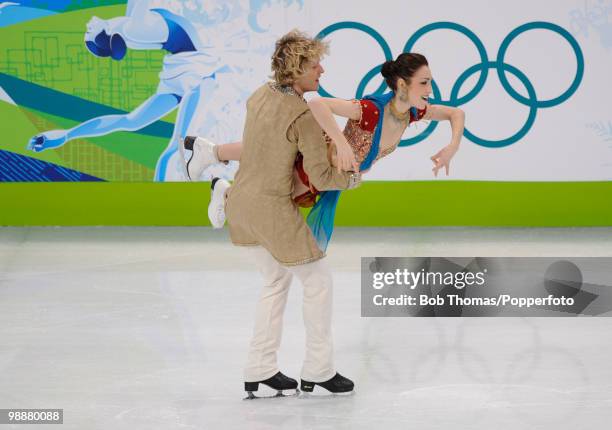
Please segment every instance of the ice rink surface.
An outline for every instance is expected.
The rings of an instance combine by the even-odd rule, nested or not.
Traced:
[[[606,429],[612,420],[612,318],[360,318],[360,256],[573,256],[612,256],[612,228],[548,229],[454,228],[338,229],[327,253],[335,277],[334,322],[336,369],[356,382],[356,394],[346,397],[289,398],[243,401],[242,374],[261,280],[247,252],[230,244],[226,230],[216,232],[208,228],[0,228],[0,408],[64,408],[64,429],[160,429],[410,429]],[[287,307],[280,365],[285,374],[299,378],[304,339],[301,311],[301,287],[295,280]],[[4,425],[0,428],[23,429],[22,425]]]

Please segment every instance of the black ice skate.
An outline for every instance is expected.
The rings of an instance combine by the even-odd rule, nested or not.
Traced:
[[[248,396],[243,400],[253,399],[275,397],[288,397],[283,392],[283,390],[295,390],[295,393],[290,396],[297,396],[300,392],[298,388],[298,384],[296,380],[286,376],[280,372],[278,372],[273,376],[265,380],[256,382],[245,382],[244,385]],[[258,390],[260,383],[278,391],[276,395],[263,397],[256,396],[252,393]]]
[[[354,383],[349,379],[343,376],[336,372],[335,376],[328,380],[320,383],[316,382],[312,382],[301,380],[301,390],[306,393],[311,393],[314,389],[315,385],[322,387],[334,394],[345,393],[351,393],[354,388]]]

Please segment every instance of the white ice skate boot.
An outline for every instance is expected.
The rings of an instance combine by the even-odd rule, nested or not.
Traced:
[[[225,195],[228,188],[230,188],[230,183],[223,179],[217,178],[213,178],[211,185],[211,200],[208,207],[208,216],[212,226],[216,229],[220,229],[223,228],[226,219],[225,212]]]
[[[192,151],[186,164],[186,169],[189,180],[194,181],[199,179],[205,169],[211,165],[220,162],[216,154],[216,144],[202,137],[188,136],[181,142],[183,153],[185,149]]]

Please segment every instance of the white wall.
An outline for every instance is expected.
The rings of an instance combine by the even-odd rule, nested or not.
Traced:
[[[369,26],[379,33],[389,46],[393,57],[399,55],[409,37],[422,27],[440,21],[448,21],[467,27],[482,42],[490,61],[496,61],[501,42],[514,29],[530,22],[543,21],[557,25],[568,31],[577,42],[584,57],[584,75],[575,93],[567,100],[556,106],[537,109],[535,121],[525,136],[515,143],[502,147],[486,147],[464,138],[460,151],[452,162],[450,179],[505,181],[581,181],[612,180],[612,113],[608,105],[612,97],[612,0],[517,0],[510,2],[483,0],[430,0],[426,2],[410,0],[381,0],[374,2],[342,0],[314,0],[294,1],[287,5],[282,1],[262,2],[257,21],[266,32],[256,33],[246,24],[249,2],[210,2],[173,0],[160,3],[180,5],[186,10],[203,10],[214,11],[214,3],[237,6],[237,18],[222,25],[203,25],[200,30],[217,43],[232,34],[244,31],[251,35],[245,52],[237,53],[232,61],[243,69],[225,77],[225,84],[202,111],[200,132],[220,141],[240,140],[244,114],[244,103],[249,93],[269,77],[269,58],[275,39],[296,26],[314,35],[329,25],[344,21],[354,21]],[[549,30],[535,29],[521,34],[509,46],[505,61],[525,74],[540,100],[556,98],[569,88],[577,72],[576,56],[570,44],[557,33]],[[359,82],[370,69],[384,61],[383,51],[371,36],[358,30],[340,30],[326,37],[331,43],[331,55],[322,62],[327,71],[322,80],[324,88],[337,97],[352,98]],[[467,129],[484,139],[497,140],[510,137],[523,127],[530,109],[513,99],[501,85],[496,69],[490,69],[485,85],[474,99],[461,106],[467,114],[466,123]],[[438,30],[425,34],[412,49],[427,56],[443,100],[449,100],[451,88],[463,71],[481,61],[475,46],[465,35],[450,30]],[[450,126],[444,122],[424,141],[398,150],[374,166],[368,176],[368,180],[433,180],[429,157],[450,141]],[[524,85],[509,73],[509,83],[521,94],[527,94]],[[465,82],[461,95],[474,88],[478,72]],[[378,75],[365,90],[373,91],[383,79]],[[422,132],[425,125],[407,131],[406,137]]]

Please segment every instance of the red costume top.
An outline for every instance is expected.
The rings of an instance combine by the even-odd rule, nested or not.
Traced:
[[[361,111],[360,120],[355,120],[349,119],[343,132],[355,155],[356,161],[361,164],[368,154],[372,145],[373,138],[379,119],[379,110],[375,104],[371,101],[366,99],[352,100],[359,104]],[[298,154],[295,165],[301,181],[311,190],[293,199],[299,207],[312,207],[315,202],[316,196],[318,192],[309,182],[308,177],[303,168],[301,154]],[[380,147],[377,155],[376,160],[388,155],[396,149],[400,141],[387,148]],[[420,120],[425,116],[427,108],[417,111],[416,115],[410,110],[409,124]],[[333,143],[330,137],[324,133],[329,149],[333,148]]]

